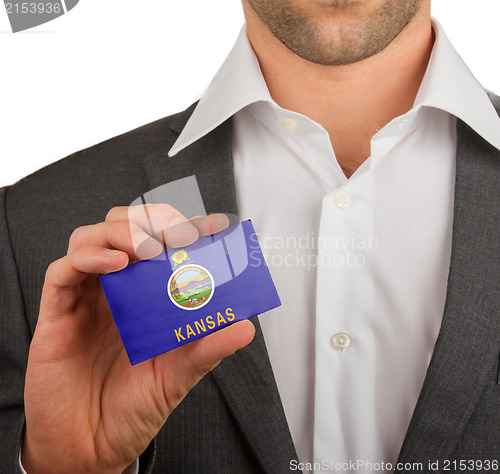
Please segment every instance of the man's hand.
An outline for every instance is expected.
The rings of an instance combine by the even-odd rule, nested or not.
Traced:
[[[222,215],[188,221],[177,211],[168,205],[151,205],[132,208],[122,207],[112,209],[103,223],[77,229],[71,237],[67,255],[49,266],[45,278],[38,322],[30,350],[26,377],[25,396],[26,428],[22,452],[22,462],[28,474],[45,473],[120,473],[143,452],[174,409],[197,382],[223,359],[249,343],[254,336],[254,326],[248,321],[242,321],[206,337],[134,366],[130,365],[99,280],[98,275],[121,270],[133,261],[154,257],[164,250],[163,243],[173,247],[189,245],[202,235],[221,230],[228,225],[227,217]]]

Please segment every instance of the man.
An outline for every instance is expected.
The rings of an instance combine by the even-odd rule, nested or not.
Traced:
[[[2,471],[14,472],[20,459],[27,472],[119,472],[138,469],[149,472],[282,472],[299,469],[326,472],[394,470],[420,472],[457,469],[461,462],[478,471],[496,470],[499,453],[499,341],[497,248],[496,244],[500,123],[492,103],[460,62],[437,24],[431,25],[429,0],[314,1],[244,0],[246,30],[200,103],[193,108],[72,156],[3,191],[2,242]],[[96,276],[122,269],[132,260],[151,257],[162,250],[158,234],[149,235],[140,209],[121,208],[150,189],[195,173],[207,210],[252,216],[262,239],[284,306],[252,323],[246,321],[134,367],[130,367]],[[149,216],[171,245],[186,245],[207,232],[206,221],[187,222],[173,207],[149,206]],[[223,217],[217,217],[217,229],[228,225]],[[277,246],[279,236],[292,244]]]

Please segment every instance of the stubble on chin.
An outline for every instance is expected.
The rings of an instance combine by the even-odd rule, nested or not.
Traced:
[[[324,14],[314,14],[302,8],[292,0],[247,0],[248,3],[275,37],[295,54],[311,62],[327,66],[346,65],[361,61],[378,53],[387,47],[411,21],[419,10],[424,0],[387,0],[371,8],[366,7],[367,3],[359,0],[333,0],[315,1],[316,6],[324,10]]]

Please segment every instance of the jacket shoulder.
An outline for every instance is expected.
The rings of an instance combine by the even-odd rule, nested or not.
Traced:
[[[72,154],[29,175],[6,189],[6,210],[13,217],[12,221],[19,221],[21,212],[24,216],[52,215],[56,212],[74,214],[76,208],[85,209],[90,221],[102,219],[104,210],[115,205],[127,205],[143,192],[148,183],[143,164],[145,158],[154,154],[167,154],[194,108],[193,105],[184,111],[161,119]]]
[[[88,176],[95,180],[101,176],[109,179],[109,173],[115,172],[117,168],[123,169],[129,166],[133,166],[136,161],[142,162],[141,158],[157,153],[167,152],[177,138],[178,130],[182,129],[185,123],[191,114],[196,104],[192,104],[188,109],[181,112],[152,122],[82,150],[78,151],[31,174],[9,187],[11,192],[19,188],[24,190],[28,187],[35,190],[40,186],[58,181],[62,178],[71,181],[71,176],[78,176],[78,182],[84,177]]]

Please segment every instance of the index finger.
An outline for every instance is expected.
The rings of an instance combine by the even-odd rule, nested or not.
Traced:
[[[138,225],[143,228],[146,232],[165,244],[166,248],[182,247],[194,242],[199,237],[216,233],[228,227],[229,225],[229,218],[224,214],[214,214],[206,216],[198,216],[188,219],[177,210],[171,206],[166,204],[144,204],[146,205],[114,207],[108,214],[106,218],[107,223],[121,220],[125,220]]]
[[[165,247],[179,247],[189,245],[198,239],[199,235],[198,229],[175,208],[167,204],[147,204],[135,206],[122,206],[111,209],[108,213],[105,220],[106,222],[127,221],[143,228],[145,232],[152,236],[157,240],[164,243]]]

